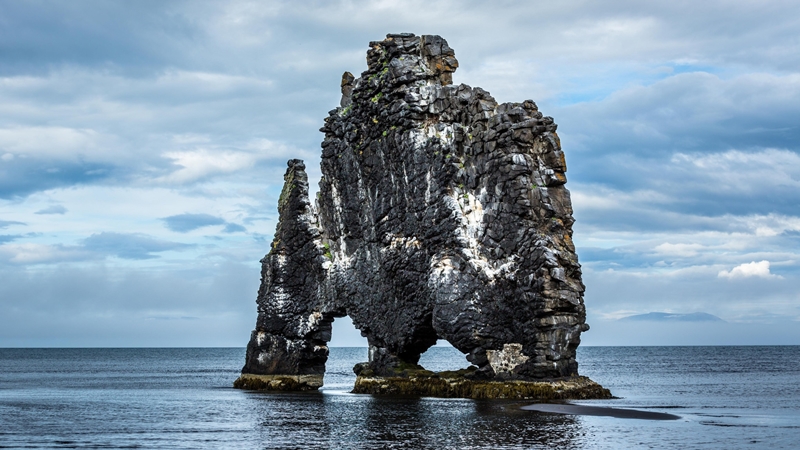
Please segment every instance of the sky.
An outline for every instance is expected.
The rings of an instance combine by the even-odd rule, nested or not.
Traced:
[[[570,1],[548,2],[416,1],[229,1],[11,1],[0,2],[0,347],[245,346],[255,323],[260,260],[268,250],[277,221],[277,200],[288,158],[305,159],[313,191],[319,179],[320,128],[328,111],[338,106],[341,73],[365,71],[368,43],[391,33],[439,34],[447,40],[461,63],[453,81],[487,89],[499,102],[532,100],[558,123],[575,213],[574,240],[583,269],[589,331],[583,334],[583,345],[717,345],[800,344],[800,33],[800,3],[793,1]],[[721,322],[642,322],[617,319],[652,312],[714,314]],[[345,317],[334,322],[333,346],[367,344]]]

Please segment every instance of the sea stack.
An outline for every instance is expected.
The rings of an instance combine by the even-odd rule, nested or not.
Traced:
[[[451,83],[458,64],[454,52],[441,36],[390,33],[384,41],[371,42],[367,55],[368,68],[358,79],[346,72],[341,79],[341,105],[329,113],[323,128],[320,190],[314,206],[309,199],[305,166],[300,160],[290,160],[278,206],[280,219],[271,249],[263,260],[257,322],[247,349],[246,363],[235,386],[252,389],[303,390],[318,388],[322,383],[333,318],[348,316],[369,342],[369,361],[356,366],[356,392],[416,394],[484,398],[497,397],[584,398],[609,397],[608,391],[579,374],[576,353],[582,332],[587,330],[580,267],[572,240],[572,208],[565,175],[566,165],[553,119],[542,114],[532,100],[498,104],[486,90]],[[419,357],[440,338],[466,354],[473,366],[463,371],[435,374],[417,365]]]

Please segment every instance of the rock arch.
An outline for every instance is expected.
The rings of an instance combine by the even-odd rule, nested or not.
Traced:
[[[572,208],[565,177],[566,165],[553,119],[542,115],[533,101],[498,104],[486,90],[451,83],[458,64],[453,51],[442,37],[394,34],[379,42],[371,42],[367,56],[368,68],[358,79],[348,73],[343,76],[341,106],[330,112],[323,127],[320,192],[314,207],[308,197],[308,181],[303,161],[290,160],[278,206],[281,216],[270,252],[263,260],[257,324],[249,342],[242,380],[295,379],[301,385],[321,384],[333,317],[348,315],[370,344],[370,362],[361,366],[380,376],[390,376],[411,363],[439,339],[446,339],[478,368],[470,377],[485,380],[532,380],[577,375],[575,352],[586,325],[580,267],[572,240]]]

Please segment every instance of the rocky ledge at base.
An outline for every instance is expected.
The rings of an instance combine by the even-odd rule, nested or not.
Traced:
[[[309,198],[308,178],[303,161],[290,159],[278,205],[279,221],[269,253],[263,258],[256,325],[248,344],[245,364],[236,388],[272,390],[316,390],[322,383],[334,319],[347,316],[367,340],[369,360],[356,366],[356,392],[479,398],[609,398],[609,392],[579,374],[576,353],[582,332],[587,330],[581,269],[572,239],[573,212],[565,174],[567,166],[553,118],[543,115],[533,101],[498,103],[487,91],[451,81],[458,64],[453,49],[438,35],[388,34],[385,40],[370,43],[366,71],[357,78],[348,72],[342,76],[340,106],[330,112],[323,126],[320,188],[314,204]],[[473,368],[435,374],[417,365],[421,354],[441,339],[463,352]]]
[[[323,384],[323,375],[274,375],[252,374],[243,373],[234,383],[233,387],[238,389],[251,390],[278,391],[317,391]]]
[[[541,401],[559,400],[607,399],[614,398],[609,391],[587,377],[579,376],[553,380],[531,381],[477,381],[458,376],[434,374],[429,376],[421,375],[406,377],[376,377],[358,376],[352,393],[380,395],[405,396],[417,396],[451,398],[494,399],[525,399]]]

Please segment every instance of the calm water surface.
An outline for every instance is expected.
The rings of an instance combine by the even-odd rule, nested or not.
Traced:
[[[645,448],[799,448],[800,440],[800,346],[781,347],[580,347],[581,372],[612,390],[619,400],[573,402],[579,404],[632,408],[680,415],[678,421],[650,421],[588,416],[567,416],[519,410],[529,402],[420,398],[381,398],[347,393],[355,379],[351,369],[355,363],[366,360],[366,348],[333,348],[322,392],[301,394],[259,393],[234,390],[230,387],[244,362],[244,349],[0,349],[0,448],[404,448],[415,449],[530,448],[583,448],[592,449]],[[435,371],[468,365],[462,354],[450,348],[433,348],[423,355],[422,365]]]

